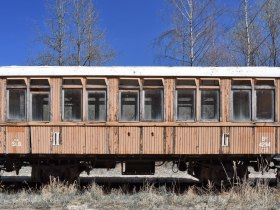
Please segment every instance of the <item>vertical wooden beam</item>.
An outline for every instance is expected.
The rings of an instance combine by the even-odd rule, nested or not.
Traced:
[[[174,99],[175,93],[175,89],[174,85],[175,81],[174,79],[165,79],[164,82],[164,113],[165,121],[168,122],[173,122],[174,120],[174,104],[175,100]]]
[[[51,121],[54,122],[60,122],[61,120],[61,91],[62,89],[61,78],[52,78],[50,79],[51,83],[50,82],[51,86]]]
[[[118,78],[109,78],[108,81],[108,99],[107,101],[109,105],[108,106],[108,121],[110,122],[114,122],[118,121],[118,113],[119,107],[118,103],[119,99],[118,85]]]

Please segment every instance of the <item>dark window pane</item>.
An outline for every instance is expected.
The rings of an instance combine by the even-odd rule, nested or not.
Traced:
[[[195,91],[193,90],[177,90],[177,120],[182,121],[190,120],[194,120],[195,112]]]
[[[120,120],[123,121],[137,121],[139,120],[138,107],[139,101],[138,103],[139,93],[137,92],[121,92],[121,113]]]
[[[268,120],[274,120],[274,91],[272,90],[257,90],[256,93],[257,111],[256,115],[257,119]]]
[[[9,95],[8,102],[9,106],[8,119],[13,120],[25,121],[25,103],[26,102],[25,97],[26,91],[23,89],[12,89],[10,90],[9,91]]]
[[[31,79],[30,85],[33,86],[49,86],[49,81],[46,79]]]
[[[32,96],[32,121],[49,121],[50,119],[49,102],[49,94],[39,94],[33,93]]]
[[[96,91],[92,92],[89,92],[88,95],[88,120],[91,121],[106,121],[106,92],[104,91]]]
[[[161,90],[145,90],[144,93],[144,99],[145,103],[144,108],[144,120],[151,121],[163,121],[163,106],[162,95],[163,91]]]
[[[219,120],[219,91],[217,90],[204,90],[202,91],[201,92],[201,119],[204,120]]]
[[[82,85],[81,79],[63,79],[63,85]]]
[[[250,121],[251,119],[251,108],[250,110],[251,105],[250,101],[251,95],[251,91],[247,90],[236,90],[234,91],[233,92],[233,120],[238,121]]]
[[[82,106],[82,90],[78,89],[64,89],[64,120],[69,121],[79,121],[81,120]]]

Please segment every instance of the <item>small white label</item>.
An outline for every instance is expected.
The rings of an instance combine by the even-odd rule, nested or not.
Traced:
[[[270,144],[268,137],[262,136],[261,140],[259,144],[260,147],[270,147],[271,146],[271,142]]]
[[[53,146],[59,146],[60,144],[60,133],[58,132],[53,132],[52,135],[52,140]]]
[[[22,144],[20,140],[18,139],[14,139],[11,144],[12,144],[12,147],[22,147]]]

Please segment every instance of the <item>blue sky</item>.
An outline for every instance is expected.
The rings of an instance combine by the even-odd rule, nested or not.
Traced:
[[[166,0],[95,0],[95,5],[98,10],[100,18],[100,27],[106,30],[107,42],[116,52],[117,56],[112,65],[155,65],[156,49],[152,47],[154,39],[162,32],[168,28],[168,24],[166,11]],[[28,59],[39,49],[35,41],[36,35],[36,24],[40,27],[43,23],[46,15],[44,0],[1,0],[0,3],[0,66],[9,65],[28,65]]]

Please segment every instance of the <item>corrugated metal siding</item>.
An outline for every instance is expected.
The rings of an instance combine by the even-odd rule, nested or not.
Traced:
[[[160,127],[143,127],[143,141],[142,139],[143,145],[143,154],[164,154],[164,132],[163,134],[164,128]]]
[[[51,96],[52,97],[51,104],[51,119],[53,122],[57,122],[61,121],[61,110],[60,112],[61,106],[61,79],[59,78],[51,78],[51,89],[52,87]]]
[[[275,134],[276,128],[272,127],[256,127],[255,130],[255,153],[258,154],[273,154],[275,151]]]
[[[230,130],[230,153],[233,154],[253,154],[254,152],[254,132],[252,127],[231,127]]]
[[[85,127],[74,127],[70,126],[72,127],[62,127],[62,146],[61,144],[62,150],[62,154],[85,154]]]
[[[5,152],[5,137],[4,133],[5,131],[5,127],[0,127],[0,154],[4,154]]]
[[[50,154],[51,150],[51,128],[49,127],[35,126],[37,127],[31,127],[31,145],[32,153],[35,154]]]
[[[119,130],[119,144],[118,153],[121,154],[139,154],[140,152],[140,128],[138,127],[120,127]]]
[[[106,154],[107,150],[107,131],[106,127],[87,127],[86,130],[86,154]]]
[[[28,154],[30,149],[29,150],[28,133],[28,127],[6,127],[6,153],[9,154]]]

